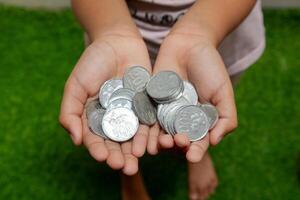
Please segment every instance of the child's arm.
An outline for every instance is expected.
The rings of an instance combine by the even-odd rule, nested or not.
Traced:
[[[176,33],[189,34],[193,34],[198,35],[204,38],[209,42],[216,46],[224,39],[227,34],[233,30],[236,26],[240,24],[243,20],[251,11],[255,4],[256,0],[198,0],[191,8],[175,25],[172,29],[171,34]]]
[[[189,141],[185,135],[177,134],[173,140],[171,136],[166,134],[159,135],[159,143],[162,148],[171,148],[174,144],[188,150],[186,154],[187,160],[191,162],[199,162],[210,144],[217,145],[223,137],[237,127],[237,116],[233,90],[231,82],[222,59],[217,50],[217,47],[224,37],[246,17],[251,10],[255,3],[255,0],[198,0],[190,9],[186,14],[179,19],[163,42],[160,49],[154,68],[154,73],[164,70],[172,70],[180,74],[182,78],[187,79],[194,84],[199,95],[200,100],[212,103],[216,106],[219,112],[220,118],[217,124],[203,140],[194,142],[190,145]]]
[[[133,21],[128,10],[125,0],[72,0],[72,7],[75,14],[81,24],[89,36],[92,41],[104,35],[109,34],[113,34],[129,36],[136,37],[141,37],[136,26]]]
[[[99,161],[106,161],[109,166],[114,169],[122,169],[125,174],[130,175],[135,174],[138,169],[138,162],[137,157],[142,156],[146,148],[149,126],[141,125],[133,140],[121,144],[103,139],[91,133],[87,125],[84,109],[85,104],[89,98],[97,96],[101,85],[107,80],[113,77],[122,77],[127,67],[138,65],[144,66],[151,72],[151,65],[146,46],[137,29],[131,19],[124,0],[73,0],[73,5],[74,11],[82,25],[88,33],[92,42],[84,51],[69,77],[66,83],[61,107],[60,120],[61,124],[68,130],[74,143],[78,145],[83,143],[89,151],[92,157]]]

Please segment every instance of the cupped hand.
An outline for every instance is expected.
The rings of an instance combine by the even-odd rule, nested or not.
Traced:
[[[91,133],[87,125],[84,108],[87,101],[91,98],[97,96],[101,86],[105,81],[114,77],[122,77],[127,67],[135,65],[140,65],[147,68],[151,74],[151,66],[146,47],[142,39],[138,37],[119,35],[108,35],[96,40],[86,48],[65,84],[64,94],[61,106],[60,121],[63,127],[69,132],[74,144],[79,145],[82,143],[85,145],[92,157],[99,161],[106,161],[109,166],[114,169],[122,169],[125,174],[130,175],[135,174],[138,170],[138,158],[144,154],[146,148],[149,129],[146,125],[140,125],[138,131],[133,140],[121,144],[109,140],[105,140]]]
[[[199,97],[200,102],[208,102],[216,106],[219,112],[219,120],[213,129],[202,140],[190,143],[186,135],[184,134],[178,134],[173,138],[162,130],[160,132],[158,140],[160,148],[171,148],[175,145],[186,150],[186,157],[189,162],[199,162],[208,148],[210,144],[217,145],[226,134],[234,130],[237,126],[237,116],[232,85],[224,64],[215,46],[210,43],[202,36],[177,33],[172,33],[164,41],[161,47],[153,70],[154,74],[160,71],[169,70],[174,71],[180,75],[182,79],[190,81],[195,87]],[[155,137],[150,131],[149,139]],[[154,147],[149,147],[148,143],[148,150],[153,151]]]

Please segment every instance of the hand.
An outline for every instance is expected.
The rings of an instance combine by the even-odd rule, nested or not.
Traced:
[[[141,124],[133,140],[120,144],[116,142],[105,140],[91,133],[87,125],[85,114],[84,107],[88,99],[98,95],[99,90],[102,84],[107,80],[113,77],[122,77],[127,67],[138,65],[144,66],[151,73],[151,66],[146,47],[142,39],[138,37],[128,36],[117,34],[114,35],[110,34],[94,41],[84,52],[72,72],[66,83],[62,102],[61,106],[60,121],[62,125],[70,134],[74,144],[79,145],[83,142],[91,155],[99,162],[106,161],[109,166],[114,169],[122,169],[125,174],[130,175],[135,174],[138,170],[138,157],[142,156],[146,149],[149,127]]]
[[[170,70],[174,71],[180,75],[182,79],[189,80],[195,87],[199,96],[200,102],[209,102],[216,106],[219,112],[219,119],[216,125],[203,140],[190,143],[186,135],[182,134],[177,134],[173,139],[170,135],[164,134],[163,130],[160,131],[159,138],[159,145],[163,148],[170,148],[174,146],[174,142],[179,147],[187,150],[186,157],[189,162],[199,162],[211,143],[213,145],[218,144],[223,137],[237,127],[237,117],[233,91],[230,79],[223,62],[216,48],[201,36],[176,33],[172,33],[166,38],[161,47],[154,68],[154,74],[160,71],[166,70]],[[155,137],[150,133],[149,137]],[[149,146],[147,150],[151,149]]]

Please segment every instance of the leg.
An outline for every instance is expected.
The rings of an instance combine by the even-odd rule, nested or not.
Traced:
[[[207,152],[199,163],[191,164],[193,163],[188,163],[188,175],[189,195],[189,199],[192,200],[200,200],[207,199],[215,190],[218,184],[218,181],[216,173],[211,159],[209,154]]]
[[[138,173],[132,176],[127,176],[123,174],[121,176],[121,182],[122,190],[121,188],[122,195],[122,199],[125,200],[150,200],[142,179],[142,176],[140,172],[138,172]]]

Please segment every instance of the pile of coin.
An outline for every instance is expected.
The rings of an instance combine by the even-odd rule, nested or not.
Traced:
[[[139,66],[135,66],[128,69],[121,80],[116,78],[106,81],[101,87],[99,93],[99,97],[87,103],[86,108],[86,114],[89,127],[93,133],[104,138],[119,142],[123,142],[132,138],[136,133],[138,129],[139,123],[149,125],[153,125],[157,120],[162,128],[169,134],[174,135],[177,133],[186,133],[191,141],[196,141],[202,139],[207,133],[216,123],[218,119],[218,111],[213,105],[207,104],[200,104],[198,101],[198,95],[194,87],[191,83],[182,80],[175,72],[169,71],[162,71],[151,77],[150,73],[144,68]]]
[[[169,134],[174,135],[178,133],[186,133],[190,141],[194,141],[201,140],[216,123],[218,119],[218,111],[213,105],[207,104],[200,104],[198,101],[198,95],[194,87],[190,82],[181,80],[179,76],[175,72],[169,71],[165,71],[158,73],[152,77],[147,85],[146,91],[153,100],[158,103],[157,116],[160,126]]]

